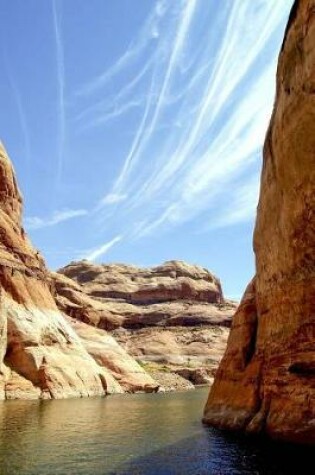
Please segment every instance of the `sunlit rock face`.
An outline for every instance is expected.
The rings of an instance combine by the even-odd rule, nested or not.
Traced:
[[[108,350],[109,344],[102,346],[102,341],[97,341],[98,358],[94,357],[95,350],[91,351],[92,357],[86,349],[86,339],[82,342],[75,330],[58,309],[52,294],[52,283],[41,256],[31,245],[21,225],[22,198],[17,186],[13,168],[2,145],[0,151],[0,303],[0,398],[58,398],[101,395],[112,392],[123,392],[122,387],[105,364],[98,364],[97,359],[106,358],[100,355]],[[133,365],[139,372],[134,385],[137,389],[150,388],[159,386],[121,349],[111,341],[111,345],[122,359],[126,358],[125,372],[134,371]],[[133,388],[132,378],[129,373],[129,384]]]
[[[58,311],[50,291],[47,272],[42,257],[31,245],[21,225],[22,198],[17,186],[14,171],[5,151],[1,145],[0,152],[0,284],[1,298],[0,321],[1,391],[1,397],[22,397],[26,393],[31,397],[57,398],[74,396],[101,395],[106,392],[106,378],[102,375],[102,371],[88,354],[77,336]]]
[[[92,356],[99,366],[103,367],[112,377],[115,383],[111,390],[111,393],[124,392],[132,393],[137,392],[155,392],[159,389],[159,385],[117,342],[114,338],[105,331],[78,321],[74,319],[68,318],[68,320],[80,338],[88,353]]]
[[[241,429],[250,432],[264,432],[273,437],[299,442],[314,444],[315,440],[315,216],[315,6],[315,0],[298,0],[293,7],[279,59],[277,78],[277,94],[274,110],[265,143],[260,196],[254,238],[254,248],[256,256],[256,277],[248,287],[238,310],[235,314],[226,352],[219,369],[204,412],[204,421],[209,424],[230,429]]]
[[[77,323],[75,328],[84,342],[92,333],[97,339],[102,329],[108,330],[124,350],[139,362],[166,390],[191,389],[194,384],[211,384],[215,372],[224,352],[230,327],[232,315],[237,305],[224,299],[219,279],[206,269],[180,261],[168,261],[156,267],[146,268],[120,264],[97,265],[84,260],[69,264],[57,273],[50,273],[55,289],[54,295],[59,309],[70,317],[70,321]],[[111,361],[120,367],[120,378],[108,360],[107,364],[111,368],[115,377],[124,388],[129,385],[130,377],[125,370],[126,361],[118,353],[111,356]],[[138,369],[133,373],[134,383],[141,374]],[[92,354],[90,344],[87,351]],[[99,363],[96,350],[94,355]]]
[[[224,322],[229,325],[230,316],[228,311],[224,311],[224,299],[219,279],[206,269],[180,261],[169,261],[159,266],[150,268],[140,268],[135,266],[119,264],[99,265],[85,260],[71,263],[54,275],[58,305],[76,318],[109,330],[121,327],[128,329],[159,325],[166,326],[186,325],[190,326],[209,323]]]

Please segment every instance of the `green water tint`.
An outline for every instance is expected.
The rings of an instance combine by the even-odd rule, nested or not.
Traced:
[[[195,391],[163,394],[123,395],[100,398],[51,401],[8,401],[0,403],[0,475],[32,474],[48,475],[71,474],[75,475],[132,474],[243,474],[285,474],[289,472],[291,457],[311,457],[310,450],[273,444],[268,444],[221,433],[202,425],[201,420],[203,408],[208,392],[208,388],[202,388]]]

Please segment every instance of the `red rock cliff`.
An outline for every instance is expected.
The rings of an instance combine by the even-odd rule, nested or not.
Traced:
[[[252,432],[265,432],[272,437],[315,444],[315,196],[315,0],[298,0],[293,7],[279,59],[277,75],[277,92],[274,110],[265,143],[260,197],[254,239],[254,248],[256,256],[256,277],[248,287],[238,310],[235,314],[226,352],[219,369],[204,412],[204,421],[209,424],[230,429],[240,429]]]
[[[79,328],[70,320],[66,320],[57,307],[51,291],[53,284],[41,256],[31,245],[21,225],[22,199],[17,186],[14,172],[4,148],[0,144],[0,398],[60,398],[78,396],[102,395],[109,392],[123,392],[118,381],[123,382],[125,390],[152,390],[157,388],[157,383],[104,331],[94,332]],[[81,330],[84,338],[78,337]]]

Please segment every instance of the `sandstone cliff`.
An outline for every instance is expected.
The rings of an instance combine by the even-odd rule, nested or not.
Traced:
[[[254,239],[257,275],[248,287],[238,310],[235,314],[226,352],[219,369],[205,409],[204,419],[206,423],[224,428],[245,430],[249,432],[264,432],[273,437],[315,444],[315,213],[315,0],[298,0],[293,6],[280,55],[277,76],[277,92],[275,105],[265,144],[260,197]]]
[[[21,225],[22,213],[22,199],[16,181],[12,166],[2,145],[0,149],[0,369],[0,398],[61,398],[65,397],[101,395],[110,392],[123,392],[119,382],[123,378],[113,376],[119,371],[119,364],[123,366],[125,375],[124,388],[130,390],[139,389],[150,390],[157,389],[158,385],[125,351],[112,341],[102,346],[102,342],[98,341],[98,356],[91,349],[90,356],[86,338],[82,341],[74,329],[75,325],[69,324],[58,309],[51,293],[52,283],[41,256],[31,245]],[[110,345],[112,349],[112,354],[116,352],[116,363],[115,371],[101,360],[102,351],[107,352]],[[117,363],[118,355],[123,362]],[[107,339],[104,331],[103,342]],[[133,380],[133,372],[137,376]]]
[[[206,269],[178,261],[170,261],[154,268],[142,268],[120,264],[98,265],[85,261],[71,263],[51,276],[54,282],[56,302],[61,311],[75,320],[103,329],[107,329],[124,348],[130,354],[166,388],[191,388],[193,384],[210,383],[224,351],[235,304],[231,302],[225,302],[219,280]]]

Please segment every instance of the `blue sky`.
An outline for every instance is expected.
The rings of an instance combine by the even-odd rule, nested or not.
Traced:
[[[1,23],[0,136],[13,161],[25,202],[25,226],[33,242],[42,251],[50,268],[57,268],[79,258],[87,258],[99,262],[123,262],[141,265],[155,265],[168,259],[181,259],[207,267],[221,277],[226,296],[239,298],[254,271],[252,236],[255,210],[257,203],[262,146],[274,99],[276,62],[292,0],[77,0],[0,0]]]

